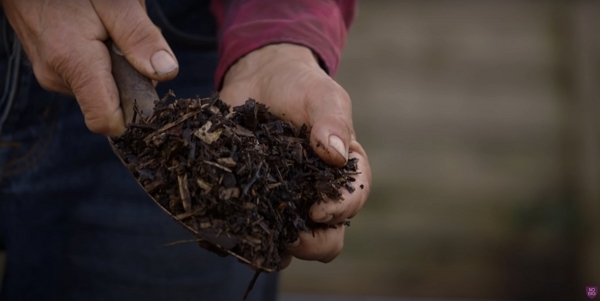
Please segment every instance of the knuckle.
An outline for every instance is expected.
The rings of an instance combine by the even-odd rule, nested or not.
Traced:
[[[84,115],[85,117],[85,123],[87,127],[91,132],[95,133],[100,134],[106,131],[107,129],[106,125],[102,123],[102,120],[94,116],[89,116],[90,114],[86,115]]]
[[[42,63],[34,62],[33,67],[34,74],[41,86],[45,89],[54,91],[57,90],[62,80],[64,73],[69,71],[70,59],[71,55],[68,49],[63,47],[59,47],[54,43],[49,43],[44,47],[44,51],[41,57]]]
[[[92,79],[92,72],[87,72],[90,64],[83,61],[82,56],[72,53],[67,53],[62,50],[50,52],[47,58],[47,63],[52,70],[57,74],[57,78],[62,79],[62,82],[66,83],[73,92],[78,95],[78,91],[89,84],[93,84]]]
[[[58,92],[60,89],[60,80],[55,73],[50,70],[50,69],[43,65],[37,64],[33,64],[33,73],[41,87],[46,90],[51,91]]]
[[[343,239],[335,242],[331,248],[329,253],[324,256],[320,261],[324,263],[328,263],[332,261],[340,255],[343,249],[344,245]]]
[[[339,101],[343,104],[349,104],[351,103],[351,99],[350,96],[347,91],[336,82],[335,84],[337,88],[335,91],[336,91],[338,101]]]
[[[73,57],[71,49],[64,47],[58,47],[48,46],[45,52],[45,60],[48,67],[54,70],[60,74],[65,73],[69,71],[73,61],[72,57]]]
[[[355,210],[353,206],[349,206],[347,205],[343,207],[339,216],[338,222],[343,222],[345,219],[350,218],[354,215]]]
[[[88,112],[86,115],[84,112],[85,119],[85,123],[88,129],[92,132],[98,134],[106,134],[114,132],[115,129],[112,127],[108,121],[108,117],[103,114],[96,112]]]
[[[85,54],[80,51],[67,48],[68,49],[53,49],[47,52],[46,58],[48,66],[52,69],[73,94],[77,100],[84,116],[86,126],[92,132],[100,134],[108,134],[113,133],[118,129],[118,125],[113,123],[114,113],[107,104],[105,91],[102,87],[102,79],[98,70],[102,68],[103,55],[93,55]]]
[[[106,105],[106,103],[98,99],[83,98],[80,96],[87,96],[86,89],[84,87],[89,80],[84,80],[75,84],[73,90],[74,91],[85,119],[86,125],[90,131],[99,134],[109,134],[114,133],[117,129],[117,125],[113,123],[114,115]]]
[[[345,218],[340,220],[340,223],[345,221],[347,219],[351,219],[355,217],[361,209],[362,207],[362,202],[358,204],[357,205],[354,209],[354,210],[348,212],[344,215],[345,217]]]
[[[127,30],[123,32],[120,38],[121,42],[126,49],[136,48],[141,45],[155,43],[159,41],[161,36],[160,32],[157,27],[156,27],[147,20],[142,19],[139,19],[132,22],[134,22]]]

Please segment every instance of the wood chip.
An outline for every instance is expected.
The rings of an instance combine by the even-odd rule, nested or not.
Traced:
[[[210,191],[212,189],[212,185],[211,185],[208,183],[199,178],[197,178],[196,181],[199,187],[206,192]]]
[[[192,206],[191,205],[191,199],[189,190],[188,185],[187,174],[182,175],[178,176],[179,190],[184,209],[187,212],[191,211]]]
[[[228,168],[214,162],[209,161],[205,160],[203,162],[210,165],[214,166],[222,170],[227,172],[232,173],[231,169]]]
[[[222,129],[221,128],[217,129],[212,132],[209,132],[209,129],[213,126],[212,122],[208,121],[201,128],[194,132],[194,135],[204,142],[204,143],[209,144],[209,145],[218,140],[222,133]]]
[[[226,157],[228,158],[221,158],[217,159],[217,163],[218,163],[223,166],[230,168],[232,168],[236,166],[236,162],[230,157]]]

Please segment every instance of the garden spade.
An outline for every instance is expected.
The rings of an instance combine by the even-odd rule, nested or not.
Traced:
[[[145,118],[153,114],[155,104],[159,99],[152,81],[134,69],[115,45],[109,42],[108,46],[112,62],[112,71],[119,92],[120,102],[126,125],[133,123],[136,116]],[[231,248],[235,245],[235,241],[226,235],[218,235],[217,231],[211,228],[203,229],[194,229],[181,221],[166,208],[161,205],[155,198],[148,194],[151,199],[170,216],[181,225],[194,234],[201,247],[205,248],[223,255],[229,255],[233,256],[242,262],[248,265],[257,271],[274,272],[275,270],[271,268],[267,268],[252,263],[247,259],[232,251]],[[112,138],[109,138],[110,145],[123,164],[126,165],[124,159],[115,146]],[[139,180],[138,183],[144,189]]]

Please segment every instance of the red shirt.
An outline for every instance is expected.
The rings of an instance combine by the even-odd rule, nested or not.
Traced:
[[[338,67],[342,50],[344,46],[348,30],[357,13],[357,0],[211,0],[211,10],[215,17],[219,28],[219,61],[215,77],[216,90],[220,90],[224,76],[230,66],[243,56],[254,50],[269,44],[286,42],[305,46],[311,49],[320,59],[322,65],[330,76],[334,76]]]

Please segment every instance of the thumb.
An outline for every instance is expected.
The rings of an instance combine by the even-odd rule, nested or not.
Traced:
[[[133,67],[145,76],[158,81],[163,81],[172,79],[177,75],[179,68],[177,61],[171,49],[157,27],[151,21],[146,12],[143,0],[91,0],[94,8],[113,41]]]
[[[335,106],[335,108],[314,108],[318,111],[312,116],[311,121],[312,126],[310,139],[313,150],[326,162],[335,166],[342,166],[346,164],[348,159],[348,149],[354,133],[352,125],[350,108],[345,106]]]

